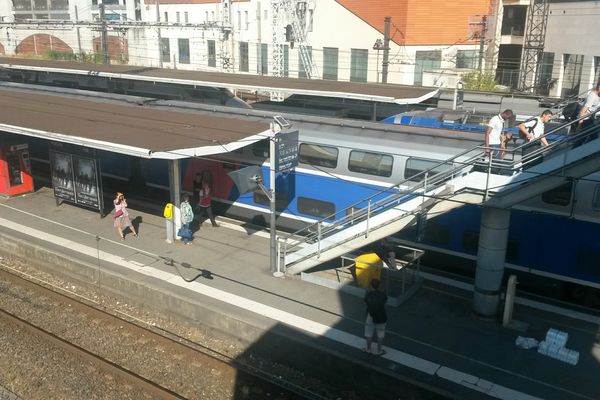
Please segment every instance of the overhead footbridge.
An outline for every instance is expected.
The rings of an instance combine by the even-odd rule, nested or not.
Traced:
[[[482,146],[463,152],[387,189],[289,235],[278,237],[278,258],[279,268],[289,274],[298,274],[320,264],[391,235],[415,223],[418,216],[426,218],[428,214],[438,214],[465,204],[476,204],[497,208],[507,209],[524,200],[558,186],[570,179],[580,178],[600,169],[600,141],[597,127],[571,135],[563,135],[545,147],[539,146],[539,140],[521,145],[507,152],[505,160],[492,160]],[[552,135],[568,126],[563,125],[543,136]],[[420,183],[414,182],[418,176]]]

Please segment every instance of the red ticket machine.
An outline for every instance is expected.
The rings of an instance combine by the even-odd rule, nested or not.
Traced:
[[[33,181],[29,156],[28,144],[17,144],[15,145],[4,145],[0,147],[0,194],[11,195],[17,195],[34,191]]]

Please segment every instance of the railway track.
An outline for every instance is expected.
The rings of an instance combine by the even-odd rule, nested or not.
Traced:
[[[15,327],[15,331],[28,336],[33,335],[63,352],[79,359],[82,365],[90,365],[136,389],[141,398],[182,399],[209,398],[213,399],[226,398],[248,399],[257,398],[284,399],[325,399],[329,397],[268,373],[256,367],[173,334],[162,332],[102,309],[81,299],[75,299],[37,282],[33,282],[2,268],[0,272],[0,319]]]

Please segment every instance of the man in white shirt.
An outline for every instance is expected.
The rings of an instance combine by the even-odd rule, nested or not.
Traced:
[[[599,111],[600,107],[600,83],[599,81],[594,88],[593,88],[587,96],[585,102],[580,111],[578,117],[583,119],[579,120],[579,130],[588,128],[594,124],[594,114]],[[588,118],[583,118],[585,116]]]
[[[534,142],[524,146],[522,155],[524,156],[537,150],[542,146],[548,146],[547,140],[543,136],[545,132],[545,124],[549,122],[552,118],[553,114],[551,110],[544,110],[540,116],[521,123],[518,127],[521,137],[525,138],[527,142]]]
[[[489,152],[491,157],[495,159],[502,159],[506,140],[504,132],[505,126],[505,122],[511,119],[514,115],[512,110],[508,109],[491,118],[486,131],[485,142],[486,152]]]

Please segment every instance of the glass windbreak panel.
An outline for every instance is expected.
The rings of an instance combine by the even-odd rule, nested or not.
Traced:
[[[332,217],[335,212],[335,207],[334,203],[304,197],[298,197],[298,211],[303,214],[309,215],[321,218],[333,219],[327,217]]]
[[[351,49],[351,68],[350,81],[355,82],[367,82],[368,62],[368,49]]]
[[[415,158],[410,158],[406,161],[404,173],[404,178],[414,182],[420,182],[424,180],[426,174],[417,175],[425,171],[432,169],[427,175],[429,179],[430,178],[435,175],[439,173],[449,169],[451,165],[438,165],[441,161],[423,159]]]
[[[262,140],[253,144],[252,147],[252,151],[255,156],[263,158],[268,158],[269,156],[269,150],[270,144],[268,139],[264,140]]]
[[[572,188],[573,186],[571,181],[554,189],[547,191],[542,194],[542,200],[544,203],[562,206],[566,206],[570,204],[571,200]]]
[[[216,67],[216,49],[215,40],[208,40],[208,66],[211,67]]]
[[[423,81],[423,76],[424,72],[440,68],[441,64],[441,51],[416,51],[415,69],[414,76],[414,85],[422,85]]]
[[[332,80],[338,80],[338,48],[323,47],[323,79]]]
[[[302,163],[311,165],[331,168],[335,168],[337,166],[338,154],[338,149],[334,147],[316,145],[304,143],[300,145],[299,152],[299,162]]]
[[[377,176],[388,177],[392,175],[393,160],[393,156],[377,153],[358,151],[351,151],[348,167],[350,171]]]
[[[23,184],[20,163],[20,158],[16,155],[12,156],[8,156],[7,159],[8,168],[10,185],[14,186]]]

